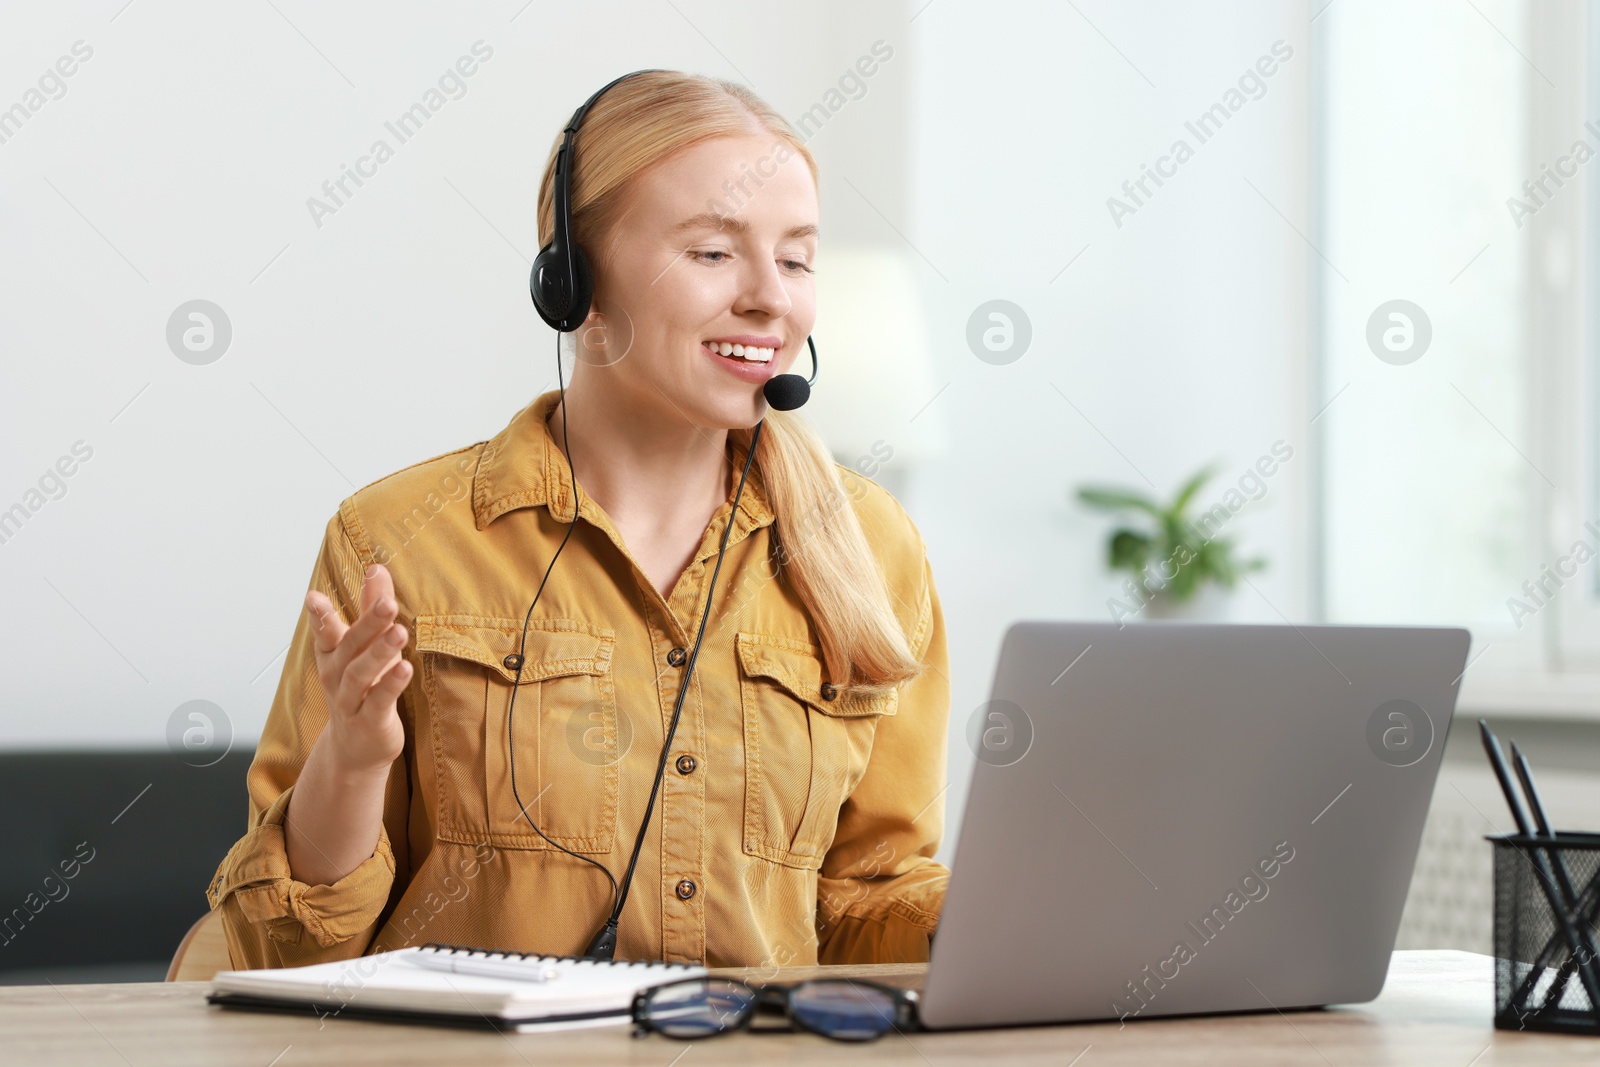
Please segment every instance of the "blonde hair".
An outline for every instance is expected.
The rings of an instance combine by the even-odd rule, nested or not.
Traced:
[[[813,618],[830,678],[862,695],[883,694],[922,669],[895,614],[889,591],[829,450],[814,429],[795,412],[768,411],[755,464],[776,519],[773,570],[791,586]],[[628,186],[634,177],[678,150],[711,137],[771,133],[801,156],[817,180],[817,162],[784,118],[747,88],[731,81],[672,71],[639,74],[611,88],[589,111],[580,130],[571,187],[572,234],[597,271],[617,249],[628,207]],[[553,236],[553,168],[562,137],[557,134],[537,195],[540,246]],[[739,466],[748,452],[752,428],[731,428],[729,442]]]

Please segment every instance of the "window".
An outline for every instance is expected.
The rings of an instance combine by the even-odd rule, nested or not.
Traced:
[[[1446,6],[1340,0],[1310,24],[1318,56],[1314,171],[1320,213],[1311,238],[1316,247],[1319,369],[1321,604],[1329,622],[1465,625],[1474,632],[1473,659],[1462,694],[1466,706],[1478,678],[1542,675],[1573,667],[1587,654],[1600,667],[1600,563],[1591,564],[1552,596],[1538,593],[1543,564],[1556,562],[1584,532],[1582,518],[1598,516],[1594,372],[1593,324],[1581,321],[1597,301],[1579,298],[1580,270],[1600,246],[1591,221],[1587,242],[1578,239],[1600,169],[1598,157],[1582,180],[1547,177],[1581,136],[1600,154],[1600,136],[1584,129],[1585,112],[1600,117],[1588,93],[1585,7],[1502,0]],[[1572,463],[1563,442],[1582,436],[1584,463]]]

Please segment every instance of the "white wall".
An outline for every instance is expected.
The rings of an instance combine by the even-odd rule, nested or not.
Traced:
[[[780,10],[692,0],[583,4],[584,18],[521,2],[443,6],[133,4],[110,3],[39,6],[0,14],[0,108],[8,107],[80,39],[94,52],[0,149],[0,359],[0,509],[17,502],[81,439],[94,453],[0,550],[0,596],[5,604],[0,746],[161,745],[170,713],[188,699],[214,700],[248,739],[264,719],[324,523],[345,495],[400,466],[489,436],[553,378],[550,335],[530,310],[525,285],[534,239],[534,185],[555,133],[577,102],[613,75],[645,65],[747,78],[786,115],[796,119],[880,38],[896,55],[810,142],[823,167],[826,238],[895,245],[914,258],[929,311],[949,442],[945,457],[894,475],[931,548],[951,634],[953,692],[951,812],[958,812],[970,761],[960,730],[985,694],[1003,626],[1017,617],[1103,618],[1116,587],[1099,568],[1106,523],[1067,499],[1083,481],[1151,482],[1164,494],[1207,459],[1224,463],[1213,497],[1281,438],[1296,454],[1233,527],[1273,568],[1235,598],[1233,619],[1303,618],[1302,496],[1311,467],[1304,388],[1307,197],[1304,166],[1308,29],[1299,3],[1199,11],[1176,5],[1013,3],[816,4]],[[1138,213],[1114,225],[1105,200],[1161,153],[1280,38],[1295,55]],[[305,203],[481,39],[494,55],[337,213],[314,225]],[[968,315],[994,297],[1022,305],[1034,326],[1031,350],[1008,367],[982,363],[965,346]],[[164,341],[168,316],[195,297],[219,303],[235,331],[227,355],[206,367],[180,362]]]

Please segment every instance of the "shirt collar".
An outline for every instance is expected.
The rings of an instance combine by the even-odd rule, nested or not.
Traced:
[[[507,511],[544,504],[557,521],[571,522],[573,491],[567,461],[550,432],[546,421],[560,399],[560,391],[552,390],[541,395],[514,416],[509,424],[485,444],[474,479],[473,504],[477,530],[482,530]],[[739,503],[739,518],[730,536],[730,543],[755,528],[772,523],[774,518],[757,465],[752,464]],[[589,496],[583,494],[581,516],[598,525],[603,516]]]

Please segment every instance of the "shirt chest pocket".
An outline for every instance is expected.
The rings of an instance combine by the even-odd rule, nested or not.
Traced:
[[[618,763],[630,740],[620,736],[611,664],[615,632],[569,619],[537,619],[529,624],[524,645],[522,620],[465,615],[430,615],[416,618],[416,646],[420,659],[437,793],[438,838],[449,841],[523,849],[552,849],[521,814],[517,797],[544,835],[574,852],[610,852],[617,823]],[[516,654],[524,655],[519,678]]]
[[[875,698],[849,697],[840,692],[826,699],[819,653],[807,643],[769,635],[739,633],[737,637],[745,750],[745,799],[743,850],[748,854],[803,869],[818,869],[835,836],[839,811],[865,773],[877,724],[882,716],[896,713],[898,690]]]

